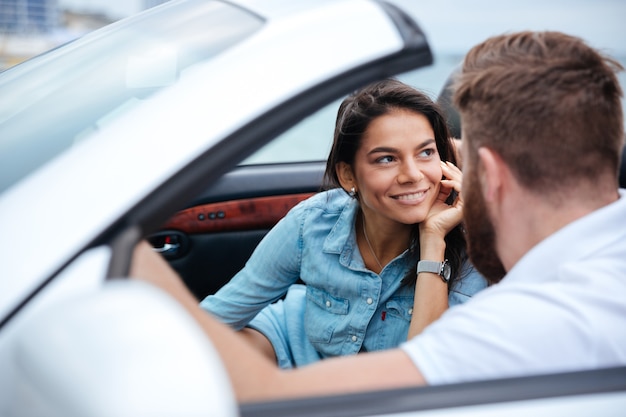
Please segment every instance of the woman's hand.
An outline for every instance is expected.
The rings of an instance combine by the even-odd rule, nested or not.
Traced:
[[[460,195],[462,176],[460,169],[448,162],[441,162],[442,172],[445,178],[441,182],[439,194],[426,219],[419,224],[420,238],[420,260],[444,261],[446,244],[444,238],[450,231],[462,221],[462,212],[463,202]],[[441,316],[448,307],[448,285],[436,274],[425,272],[421,272],[416,281],[413,313],[410,324],[408,334],[409,339],[420,333],[426,327]],[[451,205],[445,203],[453,189],[460,193]]]
[[[441,161],[442,173],[445,179],[441,180],[441,184],[439,194],[426,219],[420,223],[420,236],[425,234],[432,235],[443,238],[455,227],[462,221],[463,203],[461,192],[462,173],[453,163]],[[452,205],[445,203],[453,189],[458,193]]]

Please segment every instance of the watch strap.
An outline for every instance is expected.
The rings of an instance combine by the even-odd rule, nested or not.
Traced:
[[[448,283],[448,280],[444,274],[444,268],[446,261],[442,262],[425,260],[419,260],[417,267],[417,274],[423,272],[427,272],[436,274],[440,276],[444,282]]]

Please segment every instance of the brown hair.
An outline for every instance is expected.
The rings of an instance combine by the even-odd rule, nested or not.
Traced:
[[[493,37],[474,47],[465,58],[461,73],[455,81],[454,101],[461,114],[464,140],[468,138],[472,150],[485,145],[499,153],[519,181],[528,189],[540,192],[555,191],[557,198],[564,197],[567,185],[583,182],[590,184],[609,174],[614,175],[616,189],[620,154],[624,139],[623,116],[621,102],[622,91],[615,73],[623,69],[618,62],[601,54],[584,43],[581,39],[558,32],[534,32],[526,31]],[[475,158],[477,153],[473,150],[468,157]]]
[[[360,146],[362,137],[370,123],[377,118],[399,109],[411,111],[425,116],[433,129],[438,152],[442,160],[456,163],[454,148],[443,112],[437,104],[426,95],[418,90],[395,79],[386,79],[381,81],[370,84],[348,96],[340,105],[336,120],[333,144],[327,162],[324,178],[324,185],[326,189],[340,187],[335,166],[341,161],[353,166],[356,153]]]
[[[437,150],[442,160],[457,163],[454,148],[444,114],[436,102],[420,91],[395,79],[386,79],[368,85],[348,96],[340,105],[337,116],[332,147],[327,162],[323,187],[327,189],[340,187],[336,166],[341,161],[353,166],[355,156],[361,144],[362,138],[371,122],[377,118],[399,109],[406,110],[426,116],[434,132]],[[452,269],[452,276],[448,288],[461,274],[461,268],[467,257],[465,250],[466,244],[462,226],[458,225],[445,237],[446,245],[445,256],[449,259]],[[412,256],[419,258],[419,244],[418,227],[414,227],[411,248]],[[416,278],[416,271],[412,270],[402,281],[406,284],[413,284]],[[456,196],[451,194],[450,202]]]

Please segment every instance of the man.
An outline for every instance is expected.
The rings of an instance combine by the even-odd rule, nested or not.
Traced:
[[[456,84],[455,102],[463,120],[463,153],[465,217],[471,259],[480,272],[497,284],[479,293],[464,305],[450,310],[416,337],[396,349],[331,359],[290,371],[281,371],[230,330],[205,313],[163,260],[156,258],[145,245],[139,247],[132,274],[146,278],[174,294],[200,322],[221,355],[240,401],[378,389],[586,369],[626,364],[626,190],[618,190],[617,174],[624,137],[621,92],[615,73],[621,67],[572,36],[552,32],[525,32],[491,38],[469,51]]]

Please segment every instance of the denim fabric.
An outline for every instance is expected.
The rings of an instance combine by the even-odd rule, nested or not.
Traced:
[[[264,309],[247,325],[263,334],[273,346],[277,359],[277,363],[280,368],[291,368],[319,361],[322,357],[309,340],[303,326],[306,307],[306,286],[295,284],[289,290],[284,300],[279,300]]]
[[[339,188],[317,194],[293,208],[262,240],[242,270],[226,285],[215,294],[204,299],[200,306],[237,330],[243,328],[267,305],[283,297],[289,288],[300,279],[306,284],[305,294],[295,305],[304,305],[303,309],[293,307],[298,320],[294,326],[286,325],[284,312],[270,310],[269,326],[288,337],[289,327],[296,328],[302,334],[292,335],[291,339],[305,335],[317,358],[385,349],[397,346],[406,339],[413,306],[413,286],[401,285],[402,279],[415,268],[416,260],[411,258],[406,251],[393,260],[378,274],[367,269],[359,252],[354,227],[359,204]],[[454,287],[450,297],[450,305],[458,304],[486,286],[486,281],[476,271],[470,271]]]
[[[263,309],[247,326],[262,333],[271,343],[274,349],[279,367],[284,368],[292,368],[316,362],[324,357],[316,348],[309,339],[303,325],[307,306],[306,286],[296,284],[291,286],[284,300],[279,300]],[[413,295],[409,297],[399,297],[389,300],[384,310],[387,315],[383,321],[381,313],[380,320],[372,320],[365,338],[365,346],[375,344],[369,340],[380,336],[377,329],[381,324],[385,327],[387,338],[385,348],[393,348],[405,341],[411,316],[410,312],[413,305]],[[449,307],[459,305],[470,299],[471,295],[486,287],[486,281],[473,269],[466,270],[467,275],[455,285],[456,290],[452,290],[449,294]],[[404,316],[404,320],[395,320],[396,316],[402,318]]]

